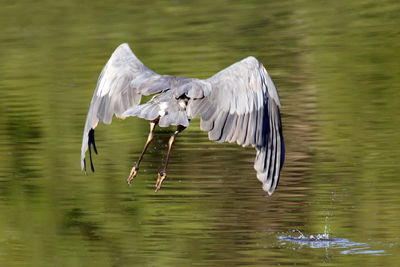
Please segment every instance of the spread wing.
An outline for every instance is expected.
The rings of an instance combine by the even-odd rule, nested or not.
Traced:
[[[202,99],[192,100],[188,106],[188,112],[190,117],[201,116],[201,129],[208,132],[209,139],[218,142],[234,142],[243,146],[251,145],[255,147],[257,152],[254,167],[257,172],[257,177],[263,184],[263,188],[270,196],[274,191],[279,181],[280,171],[284,161],[284,142],[282,133],[280,113],[279,109],[280,103],[278,94],[273,82],[262,64],[253,57],[249,57],[228,67],[206,80],[212,87],[210,94]]]
[[[121,44],[114,52],[103,69],[98,79],[97,85],[89,108],[84,129],[81,151],[81,168],[86,171],[85,153],[89,149],[92,172],[94,170],[91,157],[91,144],[96,154],[97,152],[94,140],[94,130],[99,121],[110,125],[113,115],[119,118],[126,118],[123,114],[127,109],[140,103],[141,96],[156,93],[169,88],[168,76],[159,75],[153,72],[149,69],[136,57],[127,44]]]

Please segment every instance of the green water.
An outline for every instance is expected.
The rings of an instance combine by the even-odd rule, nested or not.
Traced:
[[[0,13],[0,266],[267,266],[284,265],[325,266],[398,266],[400,258],[400,3],[396,1],[201,1],[13,1],[2,0]],[[266,198],[253,168],[254,151],[231,144],[216,144],[208,141],[207,134],[200,131],[198,118],[178,137],[172,153],[167,179],[158,193],[154,194],[154,186],[166,152],[167,140],[174,129],[159,129],[133,185],[128,187],[125,181],[146,140],[148,122],[139,119],[115,120],[112,125],[100,125],[96,133],[99,155],[94,158],[97,173],[86,176],[80,171],[80,145],[85,118],[98,75],[114,49],[122,42],[128,42],[138,57],[150,68],[158,73],[203,78],[249,55],[255,56],[266,66],[279,91],[287,155],[278,189],[271,198]],[[323,234],[326,227],[330,237],[341,242],[293,242],[287,236]]]

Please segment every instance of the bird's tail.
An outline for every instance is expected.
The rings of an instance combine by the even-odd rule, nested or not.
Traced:
[[[159,102],[154,100],[157,99],[158,95],[154,99],[142,105],[132,107],[122,114],[125,116],[134,116],[148,120],[153,120],[160,116],[159,125],[161,127],[168,127],[172,125],[181,125],[185,127],[189,125],[188,117],[186,111],[179,106],[178,100],[174,98],[170,98]]]

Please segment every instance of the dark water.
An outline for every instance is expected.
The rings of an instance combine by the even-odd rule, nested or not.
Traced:
[[[286,265],[323,266],[397,266],[400,259],[400,51],[400,5],[398,1],[203,1],[199,4],[193,1],[121,1],[2,1],[0,11],[0,266],[263,266]],[[139,119],[115,120],[111,126],[100,125],[96,133],[99,154],[95,159],[96,173],[85,177],[80,170],[80,149],[83,125],[98,74],[114,49],[122,42],[128,42],[141,60],[157,73],[204,78],[249,55],[255,56],[266,66],[280,93],[287,156],[279,187],[271,198],[266,198],[253,168],[254,151],[234,145],[210,143],[196,120],[178,137],[172,156],[167,179],[158,194],[153,193],[157,174],[161,167],[171,129],[158,130],[156,138],[142,164],[140,173],[130,188],[124,182],[146,139],[148,123]],[[315,236],[328,234],[329,240],[315,240]]]

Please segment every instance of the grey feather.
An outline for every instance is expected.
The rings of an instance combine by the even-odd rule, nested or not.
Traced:
[[[220,142],[222,142],[226,140],[221,140],[221,136],[223,132],[223,129],[225,126],[228,115],[228,112],[220,112],[214,122],[213,128],[208,134],[210,140]]]
[[[222,131],[221,135],[220,140],[229,142],[228,137],[233,131],[234,127],[236,126],[236,122],[237,116],[232,114],[229,114],[229,112],[225,123],[224,128]]]

